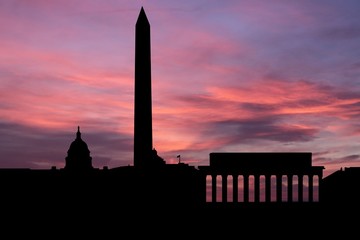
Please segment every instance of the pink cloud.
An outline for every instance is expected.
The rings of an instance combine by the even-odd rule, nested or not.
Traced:
[[[175,149],[191,155],[197,151],[197,159],[207,162],[207,151],[218,149],[225,149],[237,146],[242,150],[247,143],[254,145],[256,141],[271,140],[273,144],[266,143],[262,146],[257,145],[257,151],[290,151],[287,147],[275,143],[285,143],[297,142],[297,148],[294,144],[291,151],[316,151],[330,147],[337,143],[330,143],[331,139],[348,136],[345,130],[350,128],[349,124],[344,125],[344,120],[349,121],[356,120],[349,118],[345,119],[343,115],[346,112],[353,112],[349,108],[357,107],[345,103],[359,102],[358,94],[352,94],[352,90],[335,88],[328,85],[318,84],[304,81],[288,82],[277,80],[266,80],[232,88],[222,87],[210,87],[207,94],[188,97],[171,98],[164,104],[154,110],[154,124],[162,130],[156,130],[156,142],[158,146],[162,146],[161,153],[171,152]],[[343,141],[343,146],[336,147],[344,149],[347,143]],[[324,138],[323,135],[332,135],[333,137]],[[172,161],[177,160],[172,157]],[[246,149],[250,149],[247,145]]]

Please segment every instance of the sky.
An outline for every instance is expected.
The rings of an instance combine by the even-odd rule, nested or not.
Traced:
[[[312,152],[313,166],[324,166],[324,176],[345,167],[360,167],[360,0],[186,0],[181,1],[165,0],[142,1],[126,0],[0,0],[0,168],[22,168],[47,169],[53,166],[64,168],[68,148],[75,139],[78,126],[89,148],[94,167],[117,167],[133,165],[134,65],[135,25],[140,9],[144,8],[151,26],[153,144],[159,155],[169,164],[181,161],[193,166],[208,165],[210,152]]]

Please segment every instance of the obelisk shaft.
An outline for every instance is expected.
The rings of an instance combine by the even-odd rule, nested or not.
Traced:
[[[152,110],[151,77],[151,54],[150,31],[150,25],[144,10],[142,7],[136,23],[135,38],[135,92],[134,115],[134,166],[142,167],[147,165],[151,162],[153,142],[152,135]]]

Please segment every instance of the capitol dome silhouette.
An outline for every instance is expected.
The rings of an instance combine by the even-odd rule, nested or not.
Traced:
[[[92,158],[90,155],[90,151],[86,142],[81,139],[80,127],[78,125],[78,130],[76,134],[76,138],[71,144],[67,152],[67,157],[64,159],[66,160],[65,167],[66,170],[86,170],[93,169],[92,162]]]

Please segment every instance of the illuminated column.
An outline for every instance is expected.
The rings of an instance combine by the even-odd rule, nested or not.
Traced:
[[[322,180],[321,182],[322,178],[322,174],[317,175],[318,177],[318,182],[317,180],[318,188],[317,186],[318,196],[318,200],[320,203],[321,199],[321,186]]]
[[[222,176],[222,202],[227,202],[227,176],[228,175],[224,174]]]
[[[238,176],[239,175],[235,174],[233,176],[233,202],[238,202]]]
[[[282,202],[282,175],[276,175],[276,190],[277,198],[277,202]]]
[[[265,175],[265,202],[271,202],[271,175]]]
[[[259,202],[260,200],[260,187],[259,176],[260,175],[256,174],[254,176],[254,202]]]
[[[288,175],[287,176],[288,183],[287,184],[288,192],[288,202],[293,202],[293,192],[292,194],[293,190],[293,175],[290,174]]]
[[[217,185],[216,177],[218,176],[214,175],[210,175],[212,176],[212,202],[216,202],[217,188],[216,183]]]
[[[309,198],[309,202],[313,202],[314,198],[313,200],[313,175],[311,174],[312,175],[308,175],[308,180],[309,178],[308,185],[308,190]]]
[[[200,178],[201,180],[200,186],[203,186],[203,190],[200,196],[203,200],[203,202],[208,202],[208,176],[209,175],[205,174],[204,173],[203,178]]]
[[[244,176],[243,174],[243,179],[244,187],[243,185],[244,193],[243,191],[244,198],[244,202],[249,202],[249,175],[245,174]]]
[[[303,202],[303,175],[301,174],[299,175],[298,176],[298,200],[299,202]]]

